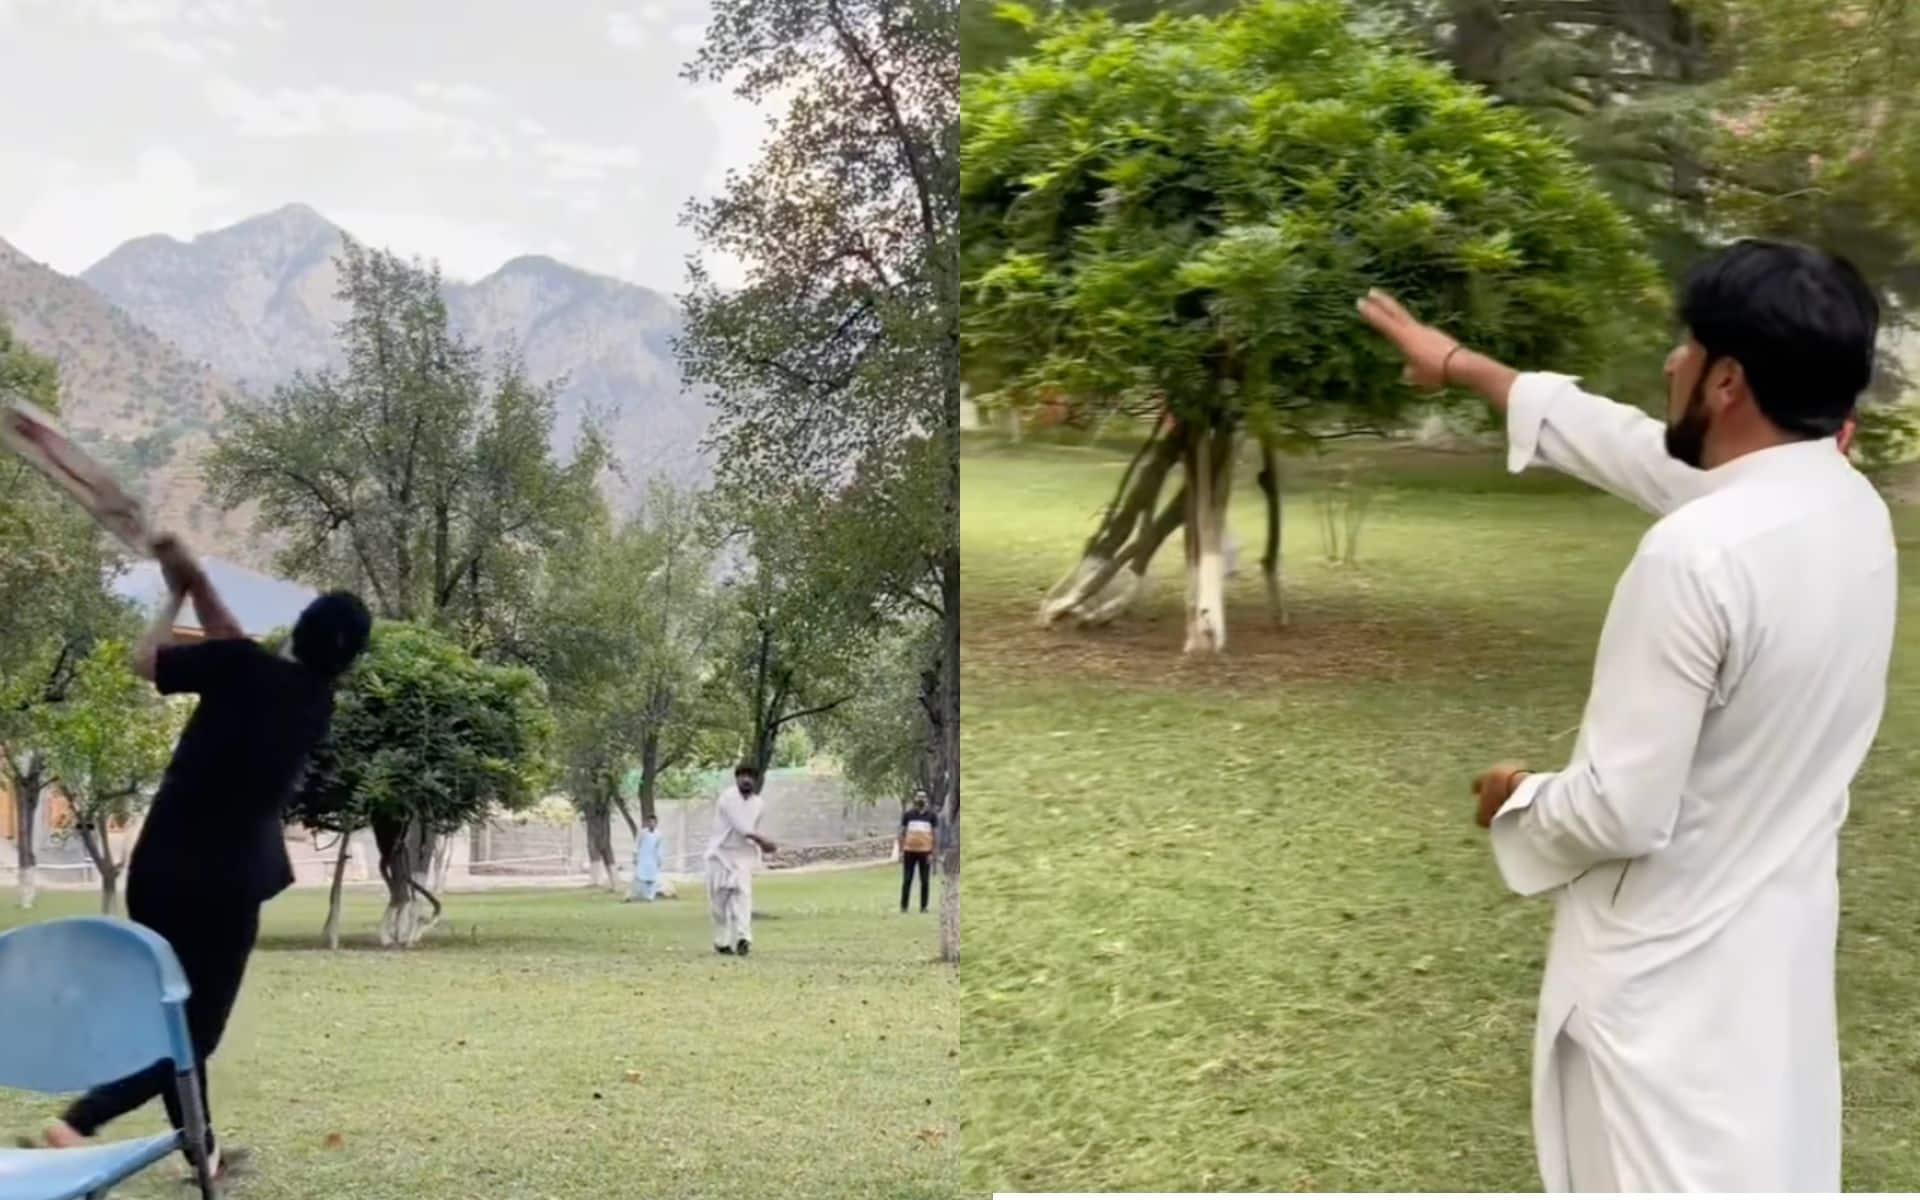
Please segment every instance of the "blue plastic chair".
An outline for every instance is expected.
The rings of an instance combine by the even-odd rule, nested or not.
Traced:
[[[46,1093],[78,1092],[140,1071],[163,1059],[172,1062],[186,1130],[72,1150],[0,1149],[0,1200],[75,1200],[98,1195],[174,1152],[190,1148],[202,1200],[216,1200],[205,1152],[207,1130],[184,1005],[190,990],[171,947],[153,931],[130,922],[93,916],[43,922],[0,933],[0,1013],[5,1013],[6,1031],[0,1038],[0,1085]]]

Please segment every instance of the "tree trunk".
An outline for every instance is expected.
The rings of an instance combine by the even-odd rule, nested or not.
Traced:
[[[1041,624],[1051,624],[1067,615],[1084,618],[1115,598],[1105,593],[1116,577],[1123,551],[1149,527],[1169,472],[1179,463],[1185,442],[1177,425],[1163,436],[1159,427],[1143,444],[1119,483],[1119,489],[1081,553],[1081,561],[1041,600]],[[1121,583],[1121,590],[1139,582],[1139,576]]]
[[[414,820],[398,821],[383,817],[374,821],[373,828],[380,854],[380,872],[389,892],[389,902],[381,922],[379,936],[381,945],[406,948],[414,945],[438,922],[443,910],[438,898],[428,886],[425,878],[437,840]],[[432,915],[422,921],[417,902],[424,898],[433,908]]]
[[[35,845],[36,820],[44,785],[37,762],[32,770],[16,776],[14,782],[18,904],[23,909],[32,909],[37,899],[37,851]]]
[[[1190,440],[1188,464],[1189,569],[1187,631],[1183,653],[1220,653],[1226,644],[1225,598],[1225,566],[1221,533],[1227,496],[1230,492],[1233,434],[1229,428],[1210,433],[1196,430]]]
[[[1257,479],[1265,496],[1267,522],[1262,567],[1270,614],[1276,625],[1285,626],[1287,617],[1281,583],[1282,547],[1282,482],[1277,451],[1271,441],[1262,439],[1262,469]]]
[[[603,797],[583,814],[586,830],[590,887],[617,890],[619,881],[611,843],[611,803]]]
[[[118,895],[118,868],[112,857],[110,840],[105,830],[91,822],[76,822],[75,830],[101,878],[101,914],[108,916],[116,915]]]
[[[323,929],[323,937],[329,950],[338,950],[343,894],[344,872],[350,857],[352,830],[341,831],[330,887],[328,912]]]
[[[656,818],[656,798],[658,778],[660,770],[660,746],[658,732],[651,732],[643,738],[641,773],[638,797],[642,822]]]
[[[1184,485],[1154,518],[1140,521],[1139,527],[1118,554],[1092,568],[1092,574],[1084,574],[1095,560],[1084,556],[1080,565],[1055,587],[1048,603],[1064,603],[1064,599],[1079,597],[1065,612],[1084,626],[1103,626],[1133,607],[1146,587],[1146,570],[1168,537],[1187,524],[1187,489]],[[1144,495],[1144,515],[1150,515],[1166,480],[1165,475],[1152,485],[1152,495]],[[1114,509],[1102,521],[1102,531],[1121,521],[1121,511]],[[1177,450],[1182,442],[1173,442]]]
[[[429,887],[436,895],[444,894],[453,852],[453,839],[449,837],[437,838],[433,853]]]
[[[1506,81],[1505,62],[1507,47],[1506,29],[1497,7],[1482,0],[1469,0],[1465,3],[1455,0],[1451,7],[1454,31],[1442,49],[1461,77],[1497,92]]]
[[[943,646],[940,747],[937,765],[941,787],[934,794],[944,796],[939,859],[942,881],[940,908],[940,961],[957,964],[960,957],[960,908],[961,832],[960,805],[960,696],[959,677],[960,655],[960,554],[956,545],[947,554],[943,582]]]

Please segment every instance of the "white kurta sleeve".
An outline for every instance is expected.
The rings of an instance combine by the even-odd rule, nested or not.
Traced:
[[[1666,514],[1704,491],[1706,474],[1675,459],[1665,451],[1665,425],[1640,410],[1582,391],[1573,377],[1545,372],[1519,374],[1510,391],[1507,409],[1508,469],[1515,474],[1536,463],[1548,466],[1619,497],[1657,516]]]
[[[724,823],[734,832],[744,837],[754,832],[753,820],[747,811],[747,801],[737,792],[730,791],[722,795],[716,807]]]
[[[1564,884],[1598,863],[1635,859],[1663,847],[1672,835],[1701,726],[1716,683],[1727,640],[1725,616],[1697,571],[1677,556],[1642,548],[1618,583],[1601,637],[1593,682],[1582,726],[1580,755],[1559,773],[1527,777],[1493,820],[1490,832],[1494,856],[1504,881],[1517,893],[1532,895]]]

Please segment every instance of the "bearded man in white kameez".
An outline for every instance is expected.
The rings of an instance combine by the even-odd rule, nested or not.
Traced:
[[[1619,581],[1600,638],[1589,698],[1570,763],[1551,774],[1502,763],[1474,782],[1500,876],[1515,893],[1553,896],[1557,914],[1539,1006],[1533,1073],[1534,1130],[1543,1183],[1554,1191],[1838,1191],[1841,1183],[1841,1085],[1835,1014],[1838,837],[1853,780],[1881,721],[1897,599],[1895,544],[1886,505],[1844,455],[1856,402],[1870,378],[1880,310],[1852,265],[1814,249],[1747,239],[1696,265],[1677,305],[1687,335],[1667,359],[1667,422],[1584,392],[1567,376],[1516,371],[1475,353],[1376,291],[1361,302],[1362,314],[1404,353],[1413,384],[1468,386],[1505,412],[1510,469],[1549,465],[1624,498],[1657,517]]]
[[[775,843],[757,832],[764,805],[760,794],[764,773],[754,764],[744,763],[736,768],[733,785],[716,799],[711,835],[705,857],[706,878],[713,943],[718,954],[747,956],[751,949],[752,877],[760,855],[776,853]]]

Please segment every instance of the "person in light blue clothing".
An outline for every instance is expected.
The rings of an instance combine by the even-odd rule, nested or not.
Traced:
[[[661,838],[657,831],[657,818],[650,816],[644,819],[642,832],[636,842],[634,869],[628,900],[638,899],[650,902],[655,899],[658,891],[661,872],[662,850]]]

